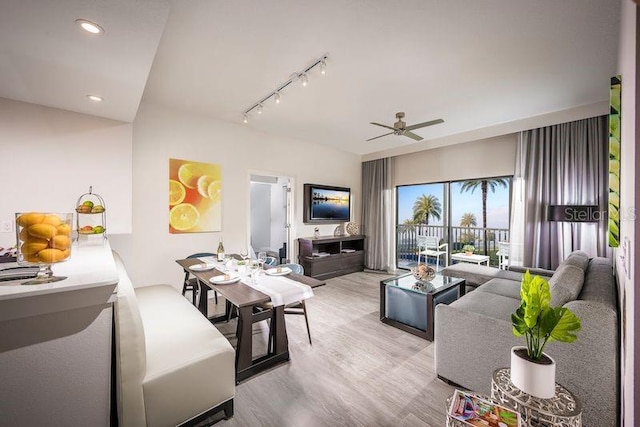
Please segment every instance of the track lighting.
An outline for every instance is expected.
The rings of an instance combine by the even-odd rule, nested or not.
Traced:
[[[273,91],[258,101],[253,104],[249,108],[244,111],[243,118],[243,123],[248,123],[248,116],[254,109],[257,114],[262,114],[264,102],[271,98],[277,104],[279,104],[281,99],[281,91],[293,83],[294,81],[299,80],[302,86],[307,86],[309,77],[308,73],[317,66],[320,66],[320,73],[324,75],[326,72],[326,60],[329,54],[325,54],[313,61],[310,65],[298,72],[292,73],[288,80],[281,84]]]

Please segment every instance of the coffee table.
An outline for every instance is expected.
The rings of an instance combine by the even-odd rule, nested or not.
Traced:
[[[451,259],[457,261],[462,262],[473,263],[479,265],[484,263],[489,267],[490,257],[485,255],[476,255],[478,254],[467,255],[463,253],[457,253],[451,255]]]
[[[421,282],[415,279],[411,273],[406,274],[380,281],[380,321],[430,341],[434,340],[434,310],[436,305],[442,303],[449,304],[465,294],[465,279],[447,277],[437,274],[435,278],[429,282]]]

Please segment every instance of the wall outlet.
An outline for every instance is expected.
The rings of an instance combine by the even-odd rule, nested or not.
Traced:
[[[13,221],[2,221],[0,224],[0,232],[5,233],[10,233],[14,231],[13,228]]]

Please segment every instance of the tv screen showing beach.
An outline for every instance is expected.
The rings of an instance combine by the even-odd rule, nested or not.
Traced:
[[[311,187],[311,219],[316,220],[331,220],[350,221],[350,204],[349,200],[350,192],[343,190],[332,190]]]

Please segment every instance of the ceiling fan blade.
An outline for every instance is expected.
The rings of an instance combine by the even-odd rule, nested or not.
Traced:
[[[423,137],[422,137],[407,130],[402,134],[417,141],[419,141],[423,140]]]
[[[395,130],[393,131],[397,130],[393,127],[378,123],[374,122],[370,122],[370,124],[371,124],[383,127],[388,129]]]
[[[438,119],[430,121],[412,125],[405,128],[405,130],[409,131],[420,128],[437,124],[443,123],[445,121],[441,119]]]
[[[396,132],[391,132],[386,134],[385,134],[369,139],[366,140],[367,142],[370,141],[386,136],[390,135]]]

